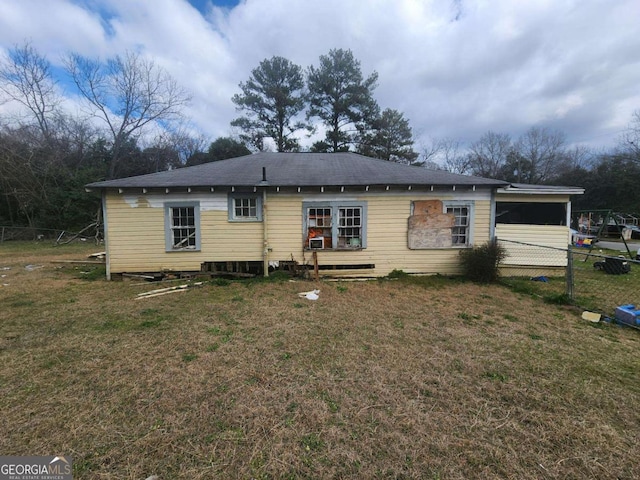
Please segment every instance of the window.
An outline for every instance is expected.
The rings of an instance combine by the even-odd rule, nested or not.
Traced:
[[[451,230],[451,240],[452,246],[467,246],[471,244],[471,225],[472,205],[468,204],[452,202],[444,203],[444,212],[454,216],[454,225]]]
[[[362,231],[361,227],[362,223],[362,207],[349,207],[347,208],[339,208],[338,246],[361,247]]]
[[[262,221],[262,203],[260,195],[229,195],[229,221]]]
[[[196,251],[200,250],[200,221],[199,214],[200,210],[198,202],[190,203],[171,203],[165,205],[165,225],[166,251]]]
[[[257,218],[257,198],[235,198],[234,201],[234,214],[235,218]]]
[[[330,202],[325,204],[304,203],[304,247],[310,249],[357,249],[366,247],[366,203],[350,204],[345,204],[338,202]]]
[[[553,203],[537,202],[533,203],[515,202],[496,202],[496,224],[518,224],[541,225],[566,225],[566,203]]]
[[[307,209],[307,224],[308,228],[307,233],[307,248],[321,249],[328,248],[332,248],[333,230],[332,225],[333,213],[333,209],[329,207],[323,208],[317,208],[313,207]]]

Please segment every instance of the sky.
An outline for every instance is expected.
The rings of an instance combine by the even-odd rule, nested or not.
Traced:
[[[103,59],[131,50],[152,58],[192,94],[193,100],[186,112],[193,122],[193,128],[212,140],[233,133],[229,122],[240,115],[230,100],[260,61],[278,55],[286,58],[306,69],[333,48],[351,49],[365,77],[376,71],[380,76],[374,95],[381,108],[399,109],[412,125],[417,151],[437,138],[450,138],[469,144],[488,131],[510,134],[514,139],[531,127],[542,127],[565,132],[568,144],[607,149],[614,145],[640,106],[640,0],[239,0],[0,0],[0,54],[27,41],[50,60],[62,76],[62,58],[70,52]],[[68,81],[61,77],[59,87],[73,100]],[[309,146],[312,141],[303,139],[301,144]]]

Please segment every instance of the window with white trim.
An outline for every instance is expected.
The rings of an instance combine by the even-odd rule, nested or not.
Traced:
[[[332,250],[366,248],[366,203],[362,202],[356,203],[328,202],[323,204],[306,202],[303,204],[304,220],[303,224],[304,234],[304,248],[308,249],[319,250],[334,249]]]
[[[472,205],[468,204],[454,203],[443,203],[444,213],[449,214],[454,216],[454,225],[451,230],[451,238],[452,246],[467,246],[471,244],[471,225]]]
[[[165,204],[165,242],[167,251],[200,251],[200,210],[198,202],[177,202]]]
[[[229,221],[262,221],[262,205],[261,196],[257,195],[251,195],[233,194],[229,196]]]

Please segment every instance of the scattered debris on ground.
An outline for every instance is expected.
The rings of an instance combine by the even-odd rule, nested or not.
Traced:
[[[25,270],[29,271],[33,271],[42,268],[44,268],[44,265],[34,265],[30,264],[25,266]]]
[[[615,310],[615,318],[617,322],[626,325],[634,327],[640,326],[640,310],[638,310],[634,304],[628,304],[619,306]]]
[[[584,311],[582,314],[582,319],[595,323],[599,322],[601,318],[601,314],[596,313],[588,311]]]
[[[177,286],[163,288],[141,293],[137,295],[136,300],[160,296],[173,293],[181,292],[193,287],[197,287],[203,285],[204,281],[191,284],[185,284]]]
[[[302,298],[306,298],[310,300],[317,300],[319,297],[320,290],[313,290],[311,291],[298,293],[298,296]]]
[[[89,260],[51,260],[51,263],[60,264],[76,264],[87,265],[92,264],[103,265],[105,264],[104,260],[91,260],[87,259]]]

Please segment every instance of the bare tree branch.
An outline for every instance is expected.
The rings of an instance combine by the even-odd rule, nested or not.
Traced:
[[[5,100],[12,100],[27,108],[31,113],[45,139],[50,139],[51,135],[50,120],[57,111],[60,101],[56,88],[56,83],[53,79],[49,62],[45,57],[37,52],[28,42],[22,46],[15,46],[8,52],[8,56],[0,65],[0,91],[4,94]]]
[[[506,164],[509,154],[512,149],[512,143],[511,138],[508,134],[504,134],[488,131],[478,140],[470,145],[470,168],[475,175],[491,178],[498,178],[502,167]]]
[[[191,97],[167,72],[152,61],[141,57],[137,53],[128,52],[123,56],[117,56],[104,64],[75,54],[67,58],[66,65],[67,69],[93,115],[103,121],[108,127],[112,137],[112,156],[108,177],[114,178],[121,159],[122,147],[130,139],[139,134],[152,123],[164,128],[181,119],[183,109],[189,102]]]

